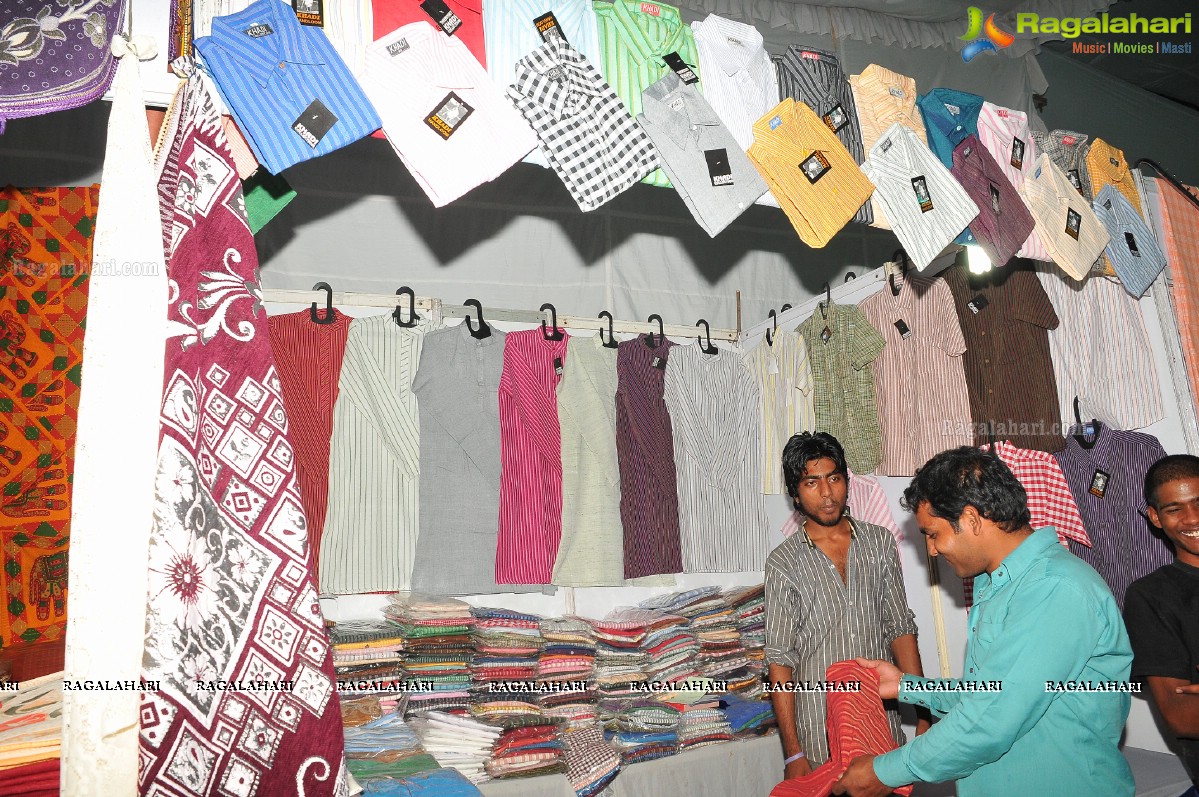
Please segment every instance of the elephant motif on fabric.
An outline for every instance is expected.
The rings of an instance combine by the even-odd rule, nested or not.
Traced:
[[[65,612],[68,577],[68,551],[37,557],[29,571],[29,599],[36,607],[36,617],[43,622],[49,618],[52,603],[55,617],[62,617]]]

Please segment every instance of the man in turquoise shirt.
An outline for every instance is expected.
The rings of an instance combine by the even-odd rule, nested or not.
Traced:
[[[1000,794],[1064,797],[1118,797],[1135,794],[1130,769],[1117,745],[1131,704],[1128,684],[1132,655],[1122,618],[1109,588],[1092,568],[1059,545],[1053,527],[1032,531],[1025,489],[998,457],[979,449],[964,447],[940,453],[921,468],[904,494],[904,507],[915,512],[930,555],[943,557],[959,577],[974,576],[975,605],[970,613],[963,679],[939,680],[904,675],[890,662],[858,660],[879,671],[882,696],[929,708],[939,719],[924,735],[885,755],[856,757],[833,791],[855,797],[884,797],[895,787],[914,782],[957,781],[958,797],[993,797]]]

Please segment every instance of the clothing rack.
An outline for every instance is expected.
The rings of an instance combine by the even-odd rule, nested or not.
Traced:
[[[655,323],[615,319],[612,323],[612,330],[617,333],[636,334],[661,332],[672,338],[692,338],[709,335],[697,325],[663,324],[661,328]],[[407,299],[398,295],[334,291],[331,302],[336,306],[354,306],[392,308],[402,306],[407,308]],[[324,291],[308,290],[263,289],[261,293],[264,302],[308,305],[316,301],[318,310],[323,309],[326,296]],[[549,323],[550,317],[548,312],[494,308],[483,306],[483,320],[527,324]],[[473,308],[458,304],[448,304],[437,298],[417,296],[414,304],[418,311],[430,312],[437,308],[443,318],[476,318],[476,312]],[[608,330],[608,322],[605,318],[559,314],[557,318],[557,327],[571,329]],[[735,342],[739,340],[738,330],[712,327],[709,339]]]
[[[854,303],[880,290],[886,282],[886,265],[831,288],[829,292],[834,303]],[[779,328],[792,328],[807,319],[826,298],[823,289],[820,294],[804,301],[777,314],[777,323]],[[770,318],[748,328],[741,333],[740,338],[742,342],[764,334],[769,329],[773,329],[775,321]]]

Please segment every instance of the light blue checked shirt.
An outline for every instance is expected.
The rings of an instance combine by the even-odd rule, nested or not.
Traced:
[[[382,125],[376,113],[343,60],[320,28],[300,25],[291,6],[280,0],[259,0],[241,12],[213,19],[211,35],[194,41],[203,63],[258,159],[271,172],[276,174],[299,162],[325,155],[371,133]],[[323,135],[303,135],[292,128],[307,117],[316,100],[336,119]]]

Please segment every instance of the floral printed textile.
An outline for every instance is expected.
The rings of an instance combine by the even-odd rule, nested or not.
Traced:
[[[184,89],[158,161],[161,171],[159,190],[169,282],[168,335],[153,527],[150,542],[148,616],[143,678],[159,682],[159,690],[142,696],[140,788],[142,795],[307,795],[346,795],[343,735],[329,644],[313,581],[304,514],[297,491],[293,449],[256,280],[257,256],[247,222],[240,183],[210,95],[194,74]],[[238,692],[202,688],[209,681],[240,682]]]

